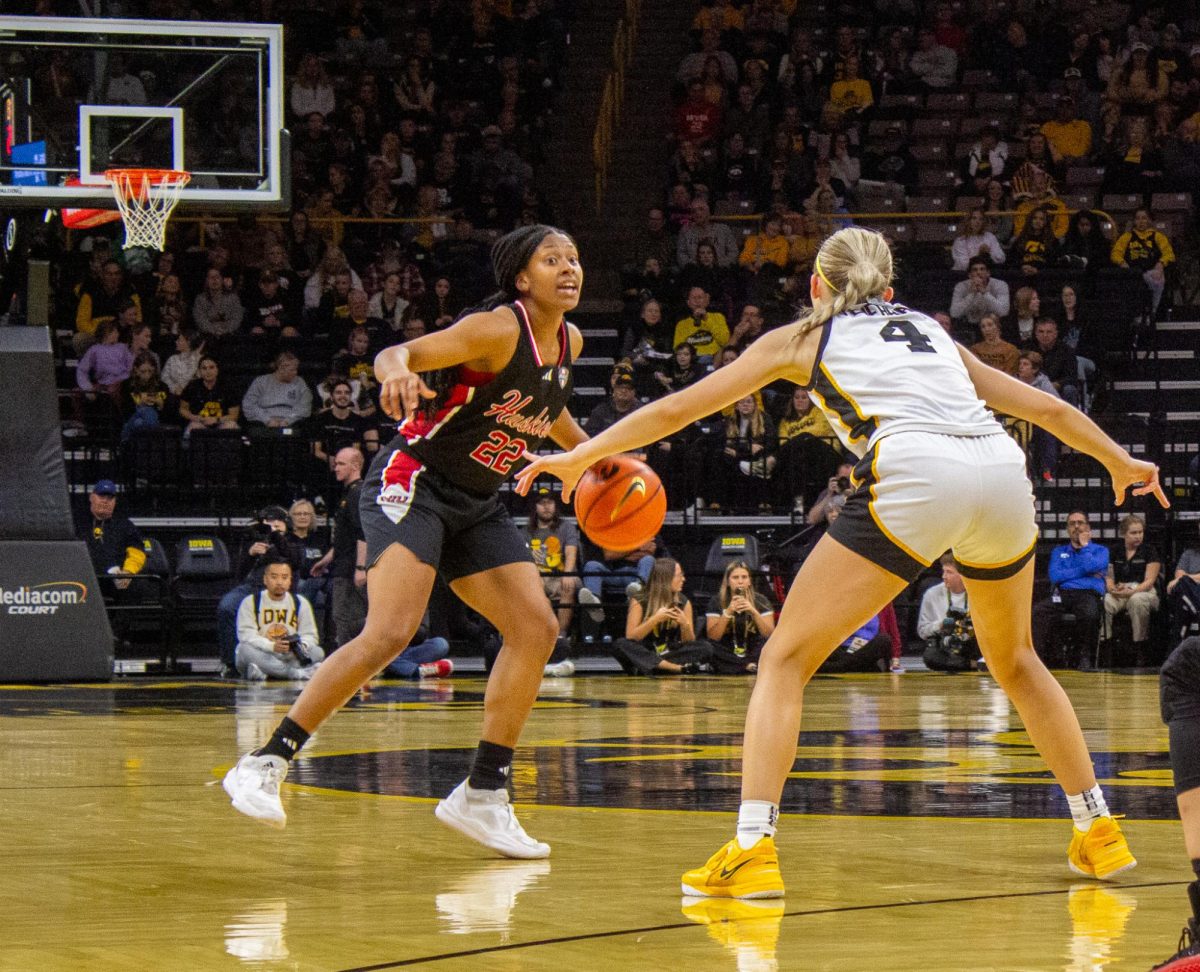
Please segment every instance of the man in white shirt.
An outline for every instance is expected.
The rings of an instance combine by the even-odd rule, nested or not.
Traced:
[[[980,659],[980,651],[974,635],[966,589],[961,575],[957,570],[952,553],[945,553],[940,560],[943,582],[929,588],[923,596],[918,616],[917,633],[926,643],[924,658],[927,667],[936,671],[958,672],[971,670]]]
[[[958,58],[953,49],[939,44],[933,29],[927,27],[921,29],[918,34],[918,48],[914,53],[910,61],[910,67],[917,78],[932,90],[947,90],[955,83],[957,76]]]
[[[969,261],[968,279],[960,282],[954,287],[949,314],[956,320],[964,320],[976,329],[985,314],[992,313],[1002,318],[1008,315],[1010,308],[1010,294],[1008,284],[1001,280],[991,278],[988,259],[976,257]]]
[[[249,681],[263,681],[268,678],[291,679],[308,679],[325,656],[320,645],[312,606],[304,596],[291,593],[292,567],[283,556],[268,559],[263,576],[264,588],[244,598],[238,609],[236,663],[238,671]]]

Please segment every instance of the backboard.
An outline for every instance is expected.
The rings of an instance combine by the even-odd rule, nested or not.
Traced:
[[[288,141],[284,127],[282,26],[265,24],[0,16],[0,207],[31,206],[47,208],[112,204],[112,194],[102,174],[110,168],[161,168],[191,171],[192,179],[182,195],[180,206],[231,209],[284,209],[290,203]]]

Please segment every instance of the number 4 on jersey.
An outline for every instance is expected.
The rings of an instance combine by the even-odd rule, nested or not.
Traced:
[[[891,321],[884,325],[880,331],[880,335],[884,341],[906,343],[910,352],[919,353],[936,353],[936,350],[928,338],[910,321]]]

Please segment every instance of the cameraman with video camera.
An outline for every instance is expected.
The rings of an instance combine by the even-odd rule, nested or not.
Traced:
[[[959,672],[969,671],[981,666],[981,653],[974,633],[964,581],[955,564],[953,554],[947,553],[940,558],[943,582],[930,587],[923,596],[918,616],[917,633],[926,643],[924,658],[926,666],[932,671]]]
[[[302,541],[289,533],[290,523],[287,512],[280,506],[268,506],[259,511],[249,529],[241,548],[234,576],[241,578],[241,582],[221,598],[217,608],[217,640],[224,675],[231,676],[236,668],[237,618],[240,605],[245,598],[263,586],[264,569],[269,558],[283,558],[291,567],[291,583],[301,576],[305,558]]]
[[[236,662],[239,673],[249,681],[263,681],[268,678],[309,679],[325,656],[319,644],[313,609],[305,597],[290,592],[294,575],[292,565],[287,556],[268,552],[263,559],[263,587],[245,596],[240,603],[237,616]]]

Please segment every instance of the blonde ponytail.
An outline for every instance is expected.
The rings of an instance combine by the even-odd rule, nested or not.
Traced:
[[[858,227],[849,227],[838,231],[826,239],[819,249],[815,262],[820,268],[820,275],[832,293],[832,300],[815,307],[797,321],[800,336],[818,328],[842,312],[865,303],[868,299],[881,296],[892,283],[893,263],[891,252],[884,237],[879,233]]]

